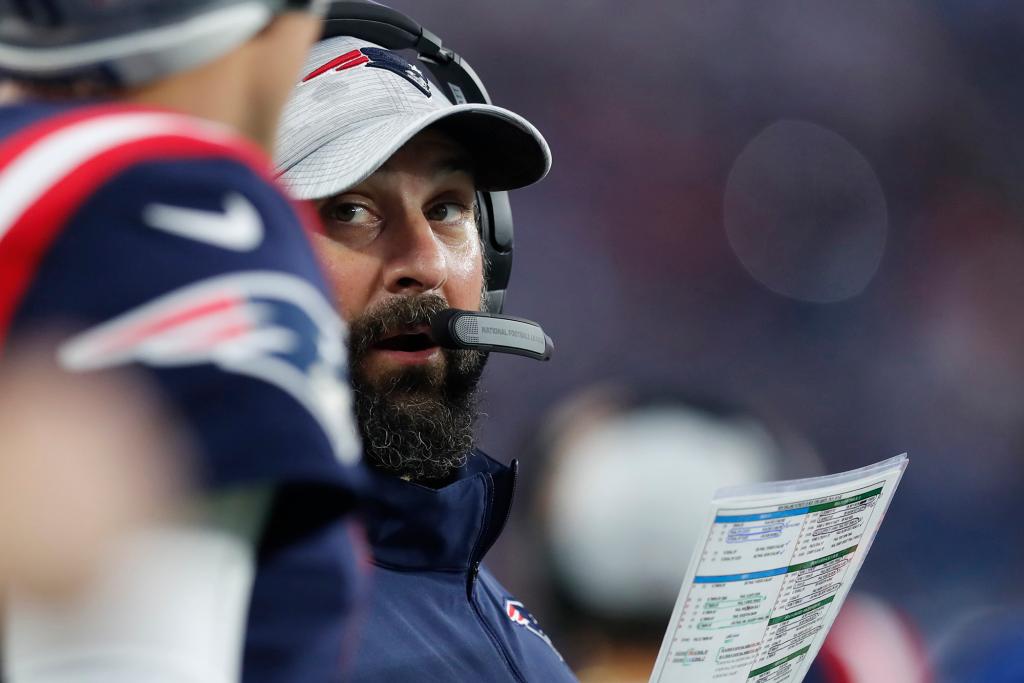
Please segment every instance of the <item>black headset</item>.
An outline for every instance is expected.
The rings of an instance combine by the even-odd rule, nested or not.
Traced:
[[[418,59],[433,76],[451,102],[491,104],[490,98],[482,82],[467,62],[452,50],[443,46],[440,38],[400,12],[369,0],[337,0],[332,2],[325,18],[321,39],[343,36],[350,36],[371,42],[390,50],[413,50]],[[479,224],[485,257],[487,261],[487,310],[492,313],[501,313],[511,271],[513,256],[513,222],[508,192],[478,192]]]

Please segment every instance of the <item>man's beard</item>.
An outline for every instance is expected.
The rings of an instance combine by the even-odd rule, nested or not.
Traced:
[[[488,354],[479,351],[443,349],[444,363],[409,367],[387,371],[376,377],[367,377],[365,362],[375,343],[406,328],[429,323],[433,315],[450,307],[443,297],[434,294],[391,299],[350,321],[349,359],[357,419],[363,440],[364,452],[370,465],[409,480],[421,483],[439,485],[449,481],[454,472],[465,464],[474,441],[474,426],[479,413],[477,405],[478,384]]]

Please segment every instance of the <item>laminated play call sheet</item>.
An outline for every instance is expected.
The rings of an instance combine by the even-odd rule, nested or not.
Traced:
[[[861,469],[825,477],[723,489],[715,494],[703,539],[695,549],[651,678],[651,683],[800,683],[819,649],[864,560],[908,462],[906,454]]]

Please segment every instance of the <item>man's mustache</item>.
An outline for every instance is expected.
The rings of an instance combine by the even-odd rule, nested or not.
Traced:
[[[434,315],[450,307],[445,298],[437,294],[423,294],[419,295],[395,297],[384,301],[350,321],[350,349],[353,359],[366,355],[373,345],[387,338],[418,326],[429,325]]]

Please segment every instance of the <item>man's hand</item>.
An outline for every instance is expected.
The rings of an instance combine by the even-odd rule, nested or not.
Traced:
[[[183,487],[186,448],[151,393],[138,377],[127,374],[71,374],[55,366],[52,345],[36,341],[33,352],[8,354],[0,366],[0,581],[44,600],[72,599],[103,571],[119,540],[141,527],[169,514]]]

